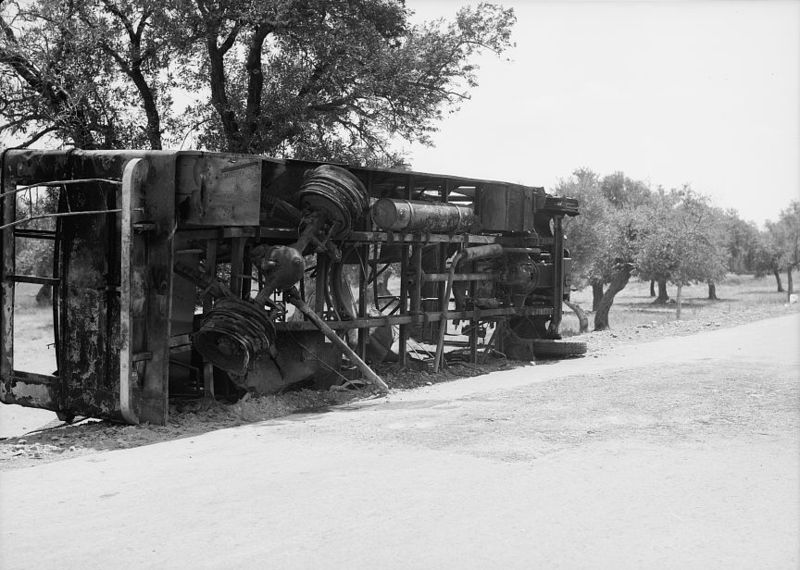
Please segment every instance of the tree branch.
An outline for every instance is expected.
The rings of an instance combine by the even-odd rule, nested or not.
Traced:
[[[152,14],[153,14],[153,10],[144,10],[135,31],[135,36],[138,42],[140,42],[145,28],[147,25],[147,21]]]
[[[245,144],[248,148],[253,137],[257,131],[261,110],[261,98],[263,90],[264,80],[262,66],[262,50],[265,39],[273,30],[272,24],[262,23],[256,28],[251,39],[245,64],[245,69],[247,77],[247,94],[245,118],[247,135]]]
[[[236,22],[227,37],[219,47],[219,50],[222,56],[227,53],[233,45],[241,29],[241,24],[238,22]]]
[[[45,135],[52,132],[58,130],[56,126],[49,126],[34,135],[18,145],[19,148],[26,148],[38,140]]]
[[[101,0],[104,5],[105,5],[107,10],[118,18],[123,24],[125,28],[128,33],[129,37],[134,38],[136,37],[136,33],[129,18],[123,13],[109,0]]]

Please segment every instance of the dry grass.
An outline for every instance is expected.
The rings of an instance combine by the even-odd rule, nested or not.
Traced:
[[[729,274],[726,278],[717,284],[718,301],[707,300],[708,289],[705,284],[683,287],[681,321],[699,320],[740,322],[777,315],[787,311],[787,292],[779,293],[773,276],[755,278],[750,275]],[[676,321],[675,286],[669,286],[668,291],[672,301],[666,305],[654,305],[649,292],[649,282],[632,280],[616,298],[609,317],[611,327],[618,331],[637,328],[646,325],[661,325]],[[578,320],[572,312],[565,312],[562,324],[562,334],[567,337],[578,333]],[[587,311],[592,303],[591,289],[587,288],[573,292],[571,298]],[[590,330],[593,325],[593,314],[589,310]],[[795,272],[794,276],[795,284],[800,276]],[[785,286],[785,273],[781,276]],[[794,305],[791,309],[796,310],[798,306]]]

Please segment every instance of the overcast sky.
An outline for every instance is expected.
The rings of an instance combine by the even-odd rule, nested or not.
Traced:
[[[434,138],[435,148],[406,145],[414,170],[455,174],[552,187],[578,167],[588,167],[603,175],[617,171],[667,189],[690,183],[694,189],[711,196],[717,206],[737,209],[743,218],[762,224],[800,196],[800,1],[587,2],[544,2],[517,0],[501,3],[515,8],[518,20],[514,35],[517,47],[508,54],[510,62],[493,57],[480,58],[479,86],[459,112],[447,118]],[[417,21],[452,15],[470,0],[406,0]]]

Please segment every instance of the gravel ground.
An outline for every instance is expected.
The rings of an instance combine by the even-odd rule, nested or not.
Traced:
[[[218,429],[310,411],[317,411],[356,400],[375,397],[369,389],[321,392],[305,391],[249,399],[232,404],[190,402],[172,406],[168,426],[128,426],[90,419],[71,425],[53,422],[43,429],[21,436],[0,439],[0,470],[14,469],[108,450],[130,448],[162,441],[187,437]],[[703,331],[729,327],[798,311],[799,304],[762,307],[744,307],[736,311],[710,311],[707,318],[646,324],[623,330],[592,332],[580,336],[588,345],[587,358],[598,358],[611,349],[622,345],[646,342],[665,337],[695,334]],[[377,370],[393,390],[404,390],[517,367],[525,364],[491,357],[486,363],[479,365],[456,362],[438,374],[424,370],[401,370],[394,366],[384,366]],[[552,394],[558,394],[561,387],[554,384]],[[687,394],[688,401],[699,394]]]
[[[180,439],[60,461],[32,460],[38,466],[0,472],[0,519],[10,522],[2,526],[0,566],[12,568],[106,568],[109,559],[126,568],[251,568],[266,561],[278,568],[682,568],[797,568],[800,549],[797,505],[800,467],[800,313],[787,316],[688,336],[631,344],[619,332],[605,355],[559,362],[545,361],[454,382],[443,382],[332,407],[324,413],[303,413]],[[279,404],[261,399],[240,404],[241,421]],[[145,427],[119,427],[127,444],[150,430]],[[197,417],[228,413],[227,408],[215,408]]]

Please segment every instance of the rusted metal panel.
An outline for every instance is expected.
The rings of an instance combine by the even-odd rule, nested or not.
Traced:
[[[25,406],[59,411],[58,402],[59,398],[57,381],[55,377],[17,371],[8,383],[0,383],[0,400],[7,404],[17,404]]]
[[[11,396],[13,379],[13,332],[14,310],[14,283],[11,278],[14,273],[15,258],[13,228],[8,228],[0,232],[0,245],[2,258],[0,262],[0,399],[6,403]],[[7,193],[17,187],[14,178],[10,176],[5,167],[5,158],[8,153],[3,153],[4,161],[2,168],[3,183],[0,187],[6,196],[0,200],[0,222],[3,225],[11,223],[15,220],[15,196]]]
[[[135,231],[134,226],[139,217],[134,211],[134,204],[138,202],[139,187],[148,167],[143,159],[137,158],[128,162],[123,173],[122,185],[118,201],[122,212],[120,218],[120,313],[119,344],[120,395],[119,402],[121,416],[129,423],[138,423],[140,410],[140,385],[139,368],[134,361],[134,356],[144,345],[145,289],[142,262],[142,237]]]
[[[109,213],[63,218],[60,225],[60,280],[60,356],[59,368],[60,408],[76,413],[104,417],[119,417],[119,368],[117,356],[119,349],[119,268],[116,262],[119,258],[117,215]],[[59,211],[88,211],[115,210],[117,205],[116,189],[93,184],[71,186],[59,196]],[[120,163],[109,156],[101,157],[73,153],[68,158],[69,172],[76,178],[100,177],[117,179],[121,177]]]
[[[182,203],[181,222],[191,225],[216,226],[258,226],[259,220],[261,195],[262,161],[259,157],[250,156],[200,154],[181,156],[178,162],[177,183],[179,190],[178,200]]]
[[[172,301],[174,250],[174,235],[177,225],[175,210],[175,177],[177,154],[166,154],[148,155],[148,169],[139,189],[140,206],[142,210],[140,222],[148,229],[142,232],[143,240],[137,253],[144,264],[142,268],[144,287],[144,303],[146,307],[144,326],[146,352],[152,353],[152,359],[141,364],[142,394],[140,420],[156,424],[165,424],[168,416],[169,372]]]
[[[508,184],[485,184],[480,186],[476,198],[476,211],[480,219],[481,228],[486,231],[497,232],[530,232],[534,230],[534,214],[537,194],[544,194],[544,189]]]

